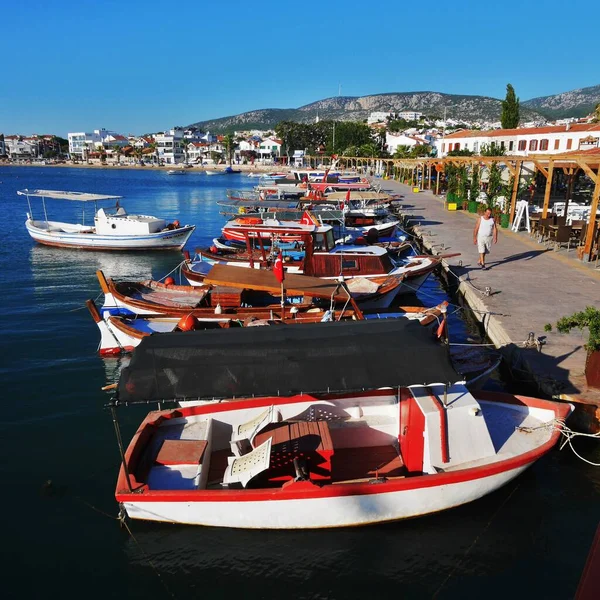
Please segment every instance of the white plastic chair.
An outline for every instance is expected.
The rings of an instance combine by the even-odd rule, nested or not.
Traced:
[[[250,421],[239,425],[234,430],[230,442],[231,451],[234,455],[239,457],[251,450],[253,441],[258,432],[268,425],[280,421],[280,413],[272,405],[263,412]]]
[[[250,480],[270,467],[270,459],[272,438],[268,438],[265,442],[247,454],[239,457],[228,456],[228,465],[223,478],[223,485],[229,485],[239,483],[245,488]]]

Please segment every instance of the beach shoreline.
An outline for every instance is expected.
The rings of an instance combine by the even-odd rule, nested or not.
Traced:
[[[103,164],[97,161],[92,161],[89,163],[74,163],[70,162],[46,164],[40,163],[22,163],[0,162],[0,168],[5,167],[45,167],[54,168],[59,167],[95,169],[95,170],[106,169],[120,169],[166,171],[177,169],[181,169],[180,165],[165,165],[161,166],[153,165],[140,165],[125,163],[120,163],[112,162]],[[239,170],[244,173],[261,172],[267,173],[291,168],[290,166],[284,165],[241,164],[237,165],[234,164],[230,166],[235,170]],[[193,165],[183,170],[190,172],[222,171],[231,165],[225,164],[218,165]]]

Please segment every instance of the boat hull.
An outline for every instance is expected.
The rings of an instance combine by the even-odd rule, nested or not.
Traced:
[[[29,234],[36,242],[49,246],[71,248],[95,250],[118,250],[181,250],[195,229],[195,226],[187,226],[172,230],[143,235],[100,235],[93,233],[72,233],[61,231],[47,231],[34,226],[26,221],[26,227]]]
[[[134,478],[134,492],[127,491],[123,467],[117,485],[116,498],[131,518],[196,525],[256,529],[314,529],[369,525],[412,518],[443,511],[472,502],[498,489],[512,480],[552,449],[561,436],[554,419],[565,419],[572,410],[571,405],[507,394],[484,392],[477,393],[478,404],[459,388],[448,392],[454,409],[450,417],[439,418],[439,409],[429,411],[421,425],[411,415],[410,428],[416,430],[423,426],[426,453],[403,440],[402,460],[422,464],[424,472],[413,476],[369,477],[323,485],[318,478],[307,481],[289,481],[281,487],[205,489],[150,489]],[[219,421],[228,422],[227,411],[257,409],[270,403],[282,409],[284,404],[270,398],[262,401],[257,399],[185,408],[173,412],[172,418],[187,418],[189,414],[217,413]],[[151,413],[132,441],[126,456],[132,456],[137,444],[149,444],[147,435],[154,435],[157,413]],[[347,403],[351,406],[362,406],[363,411],[388,394],[385,389],[358,397],[348,396]],[[304,406],[298,396],[289,414],[298,414]],[[447,422],[447,439],[440,432],[440,425]],[[337,442],[333,442],[332,466],[336,455]],[[443,458],[443,447],[450,448],[449,457]],[[432,466],[443,463],[449,465],[442,468]],[[425,406],[431,397],[424,394]],[[172,417],[169,411],[163,411],[168,419]],[[334,439],[344,441],[338,432]],[[472,441],[465,443],[464,434]]]
[[[298,492],[288,499],[275,500],[276,494],[265,492],[260,500],[240,502],[239,495],[232,503],[225,500],[200,502],[194,501],[193,494],[176,500],[167,497],[164,501],[124,501],[123,505],[130,518],[184,524],[223,527],[257,529],[314,529],[368,525],[412,518],[443,511],[474,501],[496,490],[515,478],[535,461],[533,459],[522,465],[485,476],[453,482],[451,476],[447,484],[437,481],[439,475],[419,478],[405,479],[405,485],[399,485],[400,489],[381,493],[377,492],[377,485],[371,485],[372,493],[353,494],[340,490],[340,495],[320,498],[309,497],[309,491],[303,495]],[[414,487],[420,483],[424,487]]]

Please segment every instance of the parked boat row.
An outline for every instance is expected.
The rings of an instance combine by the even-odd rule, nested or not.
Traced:
[[[105,299],[99,307],[91,300],[86,304],[100,333],[100,355],[134,354],[121,374],[110,404],[122,460],[114,497],[129,518],[200,525],[271,529],[308,529],[381,523],[442,511],[478,499],[512,480],[554,446],[571,405],[517,396],[474,391],[488,368],[467,377],[458,370],[448,343],[446,302],[429,308],[398,304],[404,293],[417,291],[445,256],[403,255],[411,247],[398,232],[399,221],[387,212],[394,200],[368,188],[369,183],[342,173],[323,172],[322,177],[298,170],[285,178],[272,178],[275,194],[258,185],[255,198],[236,198],[247,206],[226,223],[210,248],[185,253],[179,272],[188,284],[169,276],[162,280],[118,281],[96,272]],[[116,234],[130,236],[128,249],[138,249],[150,234],[186,233],[181,249],[195,228],[141,215],[127,215],[116,196],[23,190],[23,196],[42,199],[45,221],[28,218],[28,231],[37,242],[80,248],[118,249]],[[91,202],[116,201],[113,214],[96,207],[93,227],[47,221],[45,198]],[[121,443],[117,410],[118,405],[172,403],[175,408],[149,412],[126,449]],[[282,210],[247,212],[252,204],[273,209],[285,194],[295,204],[289,219]],[[58,234],[47,239],[36,231]],[[97,240],[86,246],[79,238]]]

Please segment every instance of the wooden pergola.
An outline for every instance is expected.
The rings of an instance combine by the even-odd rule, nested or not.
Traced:
[[[548,155],[540,154],[525,156],[501,156],[497,157],[469,156],[455,156],[440,158],[404,158],[400,159],[367,157],[339,157],[338,162],[345,168],[364,168],[371,169],[382,168],[388,176],[395,176],[410,181],[411,185],[418,185],[420,189],[432,189],[432,174],[435,174],[435,194],[439,193],[440,175],[445,169],[445,165],[475,167],[490,166],[495,163],[506,168],[514,178],[510,204],[510,225],[514,221],[516,203],[523,166],[526,163],[532,170],[533,176],[537,172],[541,173],[546,179],[542,217],[545,218],[548,212],[554,172],[561,170],[568,179],[567,203],[576,174],[581,170],[590,178],[594,185],[589,222],[586,231],[583,254],[589,261],[592,253],[600,194],[600,147],[588,150]],[[313,165],[331,163],[331,157],[319,156],[308,156],[309,164]]]

